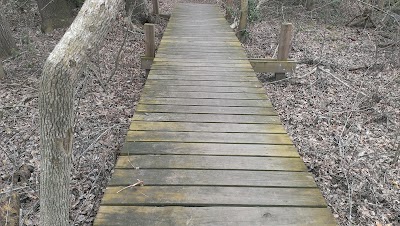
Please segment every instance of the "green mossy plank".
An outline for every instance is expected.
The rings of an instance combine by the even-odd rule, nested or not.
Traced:
[[[325,201],[317,188],[270,188],[248,187],[210,187],[202,186],[198,187],[194,186],[140,186],[126,189],[118,193],[116,193],[124,187],[109,187],[105,192],[103,199],[102,205],[148,206],[166,206],[170,205],[179,206],[241,206],[246,207],[259,206],[268,207],[266,206],[299,207],[326,207]]]
[[[231,123],[254,124],[276,124],[281,125],[279,117],[275,116],[255,115],[237,115],[205,114],[191,114],[169,113],[149,113],[143,112],[145,113],[136,113],[133,118],[133,121],[168,122],[195,122],[218,123]]]
[[[137,121],[133,121],[131,124],[129,129],[133,131],[161,131],[184,132],[225,132],[248,133],[254,133],[277,134],[285,134],[286,132],[282,125],[268,124],[252,124],[218,123],[204,123],[182,122],[158,122],[150,121],[152,122]]]
[[[274,145],[252,144],[238,144],[216,143],[193,143],[171,142],[126,142],[123,147],[120,154],[123,155],[199,155],[222,156],[252,156],[275,157],[294,157],[298,159],[299,155],[296,149],[293,145]],[[253,164],[250,161],[249,164]]]
[[[145,186],[161,186],[165,185],[172,186],[222,186],[245,187],[305,187],[315,188],[316,186],[313,178],[310,173],[306,172],[263,171],[251,171],[229,170],[175,170],[153,169],[116,169],[110,182],[109,181],[109,186],[127,186],[134,183],[139,179],[144,181]]]
[[[136,112],[157,113],[187,113],[214,114],[249,115],[264,115],[277,116],[276,112],[273,108],[257,107],[231,107],[209,106],[181,106],[177,107],[173,105],[151,105],[141,104],[136,107]]]
[[[93,226],[142,226],[147,225],[170,226],[194,225],[211,226],[242,226],[247,225],[251,226],[262,225],[274,225],[287,226],[291,225],[304,226],[333,226],[337,225],[330,211],[326,208],[281,207],[187,207],[173,206],[159,207],[137,206],[101,206]]]

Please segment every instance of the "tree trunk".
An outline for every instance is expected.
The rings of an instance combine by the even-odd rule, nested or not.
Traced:
[[[70,196],[69,188],[70,182],[70,171],[72,162],[73,124],[74,119],[73,106],[74,90],[78,76],[82,71],[86,62],[93,49],[95,49],[104,38],[123,3],[123,0],[86,0],[75,20],[47,59],[44,66],[41,79],[39,98],[41,157],[40,194],[40,226],[69,226]]]
[[[70,3],[66,0],[37,0],[38,6],[42,21],[41,22],[41,28],[43,33],[51,33],[54,29],[68,27],[73,20],[72,8]]]
[[[128,15],[132,15],[132,19],[142,24],[146,23],[149,19],[149,14],[150,16],[149,9],[149,5],[147,0],[126,0],[126,2],[125,9]]]
[[[16,46],[13,37],[11,36],[11,32],[9,26],[9,25],[3,16],[0,13],[0,60],[6,58],[10,56],[16,51]]]
[[[5,72],[3,68],[3,66],[1,60],[0,61],[0,80],[4,79],[5,77]]]

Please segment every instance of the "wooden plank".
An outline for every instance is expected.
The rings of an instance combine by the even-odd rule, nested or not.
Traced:
[[[133,117],[132,121],[140,121],[163,122],[194,122],[217,123],[229,123],[262,124],[276,124],[281,125],[280,120],[278,116],[253,115],[230,115],[224,114],[226,115],[218,114],[190,114],[168,113],[145,113],[147,112],[141,113],[137,112]]]
[[[241,65],[237,66],[232,66],[232,64],[226,64],[225,66],[223,65],[218,66],[214,65],[205,66],[207,65],[199,66],[190,66],[186,65],[186,66],[160,65],[152,65],[152,69],[155,70],[167,70],[186,71],[204,71],[206,70],[220,72],[249,72],[254,73],[254,71],[251,65],[249,63],[247,66],[243,66],[243,68]]]
[[[142,93],[142,96],[144,96],[147,98],[165,98],[169,97],[170,98],[175,98],[198,99],[226,99],[247,100],[268,100],[268,99],[265,94],[243,93],[220,93],[198,92],[179,92],[159,91],[155,91],[151,92],[146,90],[146,91]]]
[[[270,124],[248,124],[226,123],[207,123],[177,122],[153,122],[133,121],[130,126],[129,130],[142,131],[163,131],[186,132],[225,132],[248,133],[267,133],[272,134],[276,133],[281,134],[285,134],[286,132],[282,125]]]
[[[231,64],[244,63],[248,63],[250,62],[246,59],[218,59],[220,60],[213,59],[209,59],[205,58],[201,59],[191,59],[183,58],[177,59],[165,57],[158,57],[158,54],[155,60],[156,63],[174,63],[176,64],[181,62],[188,63],[212,63],[217,64],[215,63]]]
[[[165,226],[176,225],[229,226],[258,225],[289,225],[326,226],[333,226],[337,225],[330,211],[326,208],[283,207],[185,207],[173,206],[160,207],[138,206],[101,206],[99,210],[98,214],[94,223],[95,226],[121,226],[130,225],[134,226],[153,225],[161,225]]]
[[[249,81],[258,82],[257,78],[253,76],[217,76],[201,75],[197,76],[179,75],[169,75],[163,74],[165,75],[159,74],[153,74],[148,76],[148,80],[179,80],[200,81],[228,81],[245,82]],[[179,74],[183,74],[185,73],[181,73]]]
[[[294,61],[281,61],[270,59],[249,59],[250,62],[255,72],[259,72],[263,73],[265,72],[269,72],[276,73],[274,72],[285,73],[293,73],[295,70],[296,66],[296,62]]]
[[[215,114],[228,114],[251,115],[273,115],[271,116],[277,115],[276,111],[272,108],[268,108],[246,107],[226,107],[220,106],[222,107],[216,106],[181,106],[177,107],[172,105],[153,105],[139,104],[136,108],[136,112],[143,112],[152,113],[150,112],[159,113],[197,113],[202,114],[200,113]]]
[[[243,87],[260,88],[263,86],[258,82],[250,82],[252,81],[247,82],[243,82],[223,81],[166,81],[150,80],[145,82],[147,83],[145,84],[152,85],[162,85],[185,86],[189,86],[193,85],[198,86],[219,87]],[[154,70],[154,67],[152,67],[152,70]]]
[[[179,70],[171,70],[173,69],[167,70],[154,70],[150,71],[149,75],[150,77],[156,75],[160,76],[163,75],[187,76],[191,76],[195,77],[200,76],[209,76],[222,77],[226,77],[235,79],[231,77],[240,77],[244,78],[249,77],[253,77],[254,79],[255,75],[254,72],[239,71],[225,72],[220,72],[211,70],[214,68],[210,68],[201,71]],[[230,80],[233,81],[235,80]]]
[[[265,93],[265,91],[263,88],[253,87],[218,87],[198,86],[194,85],[190,86],[179,86],[173,85],[167,84],[169,85],[162,84],[158,83],[160,84],[155,84],[151,85],[147,83],[143,90],[164,90],[169,91],[190,92],[212,92],[217,93],[215,92],[226,93]]]
[[[254,156],[277,157],[299,157],[299,156],[294,146],[290,145],[274,145],[252,144],[237,144],[215,143],[202,143],[160,142],[126,142],[121,152],[121,155],[131,155],[129,154],[142,155],[152,154],[155,155],[208,155],[212,156],[216,155],[223,156]]]
[[[317,188],[269,188],[247,187],[210,187],[202,186],[198,187],[194,186],[143,186],[126,189],[118,193],[116,193],[124,187],[109,187],[106,191],[103,198],[103,205],[148,206],[152,205],[159,206],[165,205],[168,206],[241,206],[245,207],[260,206],[266,207],[269,206],[295,207],[293,206],[304,207],[326,207],[325,201]]]
[[[265,157],[230,156],[207,156],[185,155],[138,155],[134,156],[120,156],[116,164],[116,168],[130,169],[134,168],[147,169],[192,169],[215,170],[242,170],[265,171],[307,171],[307,169],[300,158]]]
[[[160,186],[164,185],[173,186],[222,186],[245,187],[307,187],[312,188],[317,187],[311,174],[307,172],[295,172],[273,171],[250,171],[228,170],[174,170],[152,169],[116,169],[110,182],[109,181],[109,186],[127,186],[136,182],[136,178],[144,181],[145,186]]]
[[[213,63],[196,63],[176,62],[178,63],[170,62],[161,62],[155,61],[153,64],[153,66],[162,67],[177,67],[181,68],[190,67],[203,67],[212,68],[216,67],[221,68],[234,68],[245,69],[249,69],[253,68],[251,64],[248,62],[244,63],[240,63],[232,64],[233,63],[227,64],[221,63],[217,64]]]
[[[196,106],[223,106],[228,107],[232,106],[247,107],[272,107],[271,101],[267,100],[243,100],[221,99],[196,99],[174,98],[152,98],[142,97],[139,104],[146,104],[169,105],[173,105]]]
[[[240,133],[220,133],[198,132],[177,132],[149,131],[128,131],[126,141],[165,142],[177,142],[212,143],[237,143],[260,144],[292,144],[292,142],[288,135],[284,134],[274,134]]]

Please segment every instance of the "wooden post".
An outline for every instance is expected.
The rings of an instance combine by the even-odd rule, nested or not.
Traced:
[[[385,4],[385,0],[378,0],[378,8],[382,10],[384,9]]]
[[[285,61],[288,59],[289,53],[291,47],[291,43],[293,32],[293,25],[290,23],[283,23],[281,27],[278,50],[277,60],[280,61]],[[275,73],[275,80],[280,80],[286,78],[285,73]]]
[[[231,20],[232,18],[231,11],[232,13],[233,5],[233,0],[226,0],[226,18],[227,20]]]
[[[155,56],[155,28],[154,24],[151,24],[147,23],[144,25],[145,41],[145,57],[152,58],[156,57]],[[149,69],[146,69],[146,76],[149,72]]]
[[[240,16],[239,27],[238,27],[240,34],[244,32],[247,26],[248,8],[248,0],[241,0],[241,8],[240,12],[241,12]]]
[[[146,44],[145,53],[145,57],[155,57],[155,37],[154,24],[151,24],[147,23],[144,25],[145,41],[145,46]]]
[[[159,1],[157,0],[152,0],[153,8],[153,14],[158,15],[159,13]]]

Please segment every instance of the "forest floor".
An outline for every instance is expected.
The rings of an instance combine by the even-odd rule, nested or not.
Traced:
[[[392,42],[396,32],[387,32],[388,27],[378,24],[378,28],[351,28],[343,25],[360,9],[353,5],[328,5],[307,13],[301,6],[291,5],[284,7],[277,1],[269,1],[268,6],[262,4],[259,10],[249,11],[260,20],[250,23],[247,38],[243,44],[249,57],[274,57],[280,24],[285,21],[294,23],[295,33],[290,57],[299,62],[296,72],[281,82],[268,82],[269,74],[257,74],[286,128],[316,181],[340,225],[400,225],[400,161],[394,156],[399,152],[400,128],[400,55],[399,45],[380,48],[380,44]],[[112,172],[117,155],[122,145],[141,90],[146,79],[144,72],[140,68],[140,57],[144,52],[143,33],[136,31],[128,31],[126,42],[122,48],[118,68],[114,75],[115,60],[123,43],[127,26],[121,12],[99,51],[92,58],[88,68],[81,76],[76,91],[76,110],[74,152],[71,191],[71,221],[76,225],[91,225],[97,211],[101,198]],[[40,161],[39,144],[38,84],[44,62],[65,31],[60,29],[48,34],[40,33],[40,18],[36,4],[29,2],[21,8],[12,0],[6,6],[5,16],[9,22],[19,50],[17,55],[3,62],[7,75],[0,83],[0,200],[12,190],[19,194],[21,203],[21,219],[24,225],[38,225],[39,198],[38,194]],[[176,1],[160,1],[161,13],[170,13]],[[157,19],[156,34],[158,43],[166,24],[165,20]]]

